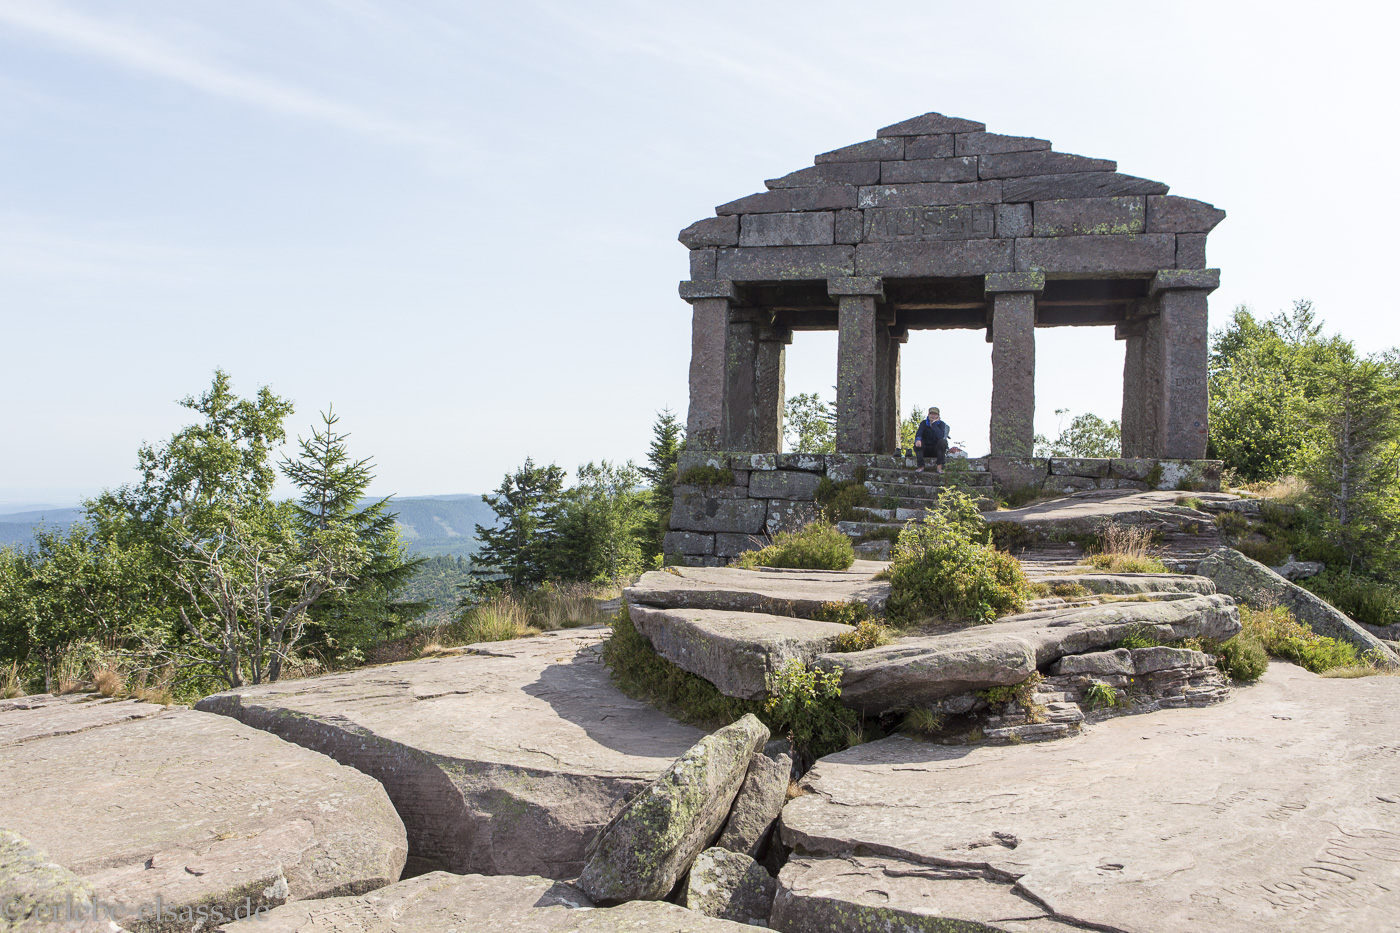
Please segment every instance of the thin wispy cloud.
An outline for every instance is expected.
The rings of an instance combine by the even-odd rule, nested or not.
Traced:
[[[237,102],[283,116],[312,120],[385,143],[425,150],[441,157],[448,150],[463,150],[465,142],[450,135],[390,117],[267,76],[196,56],[148,33],[138,32],[58,4],[21,0],[0,0],[0,26],[42,36],[57,45],[131,70],[169,80],[216,97]]]

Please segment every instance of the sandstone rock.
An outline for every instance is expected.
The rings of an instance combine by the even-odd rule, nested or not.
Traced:
[[[1166,601],[1118,602],[1082,608],[1057,609],[1012,616],[987,625],[975,625],[949,634],[907,637],[894,644],[859,652],[821,655],[817,663],[825,669],[842,671],[842,701],[869,714],[906,709],[952,695],[993,686],[1015,684],[1064,655],[1089,653],[1135,633],[1148,633],[1165,641],[1191,637],[1225,639],[1239,632],[1238,613],[1230,597],[1199,595]]]
[[[54,863],[81,879],[127,930],[196,930],[217,911],[229,919],[237,907],[276,906],[282,902],[358,893],[394,882],[402,871],[407,853],[404,829],[381,785],[368,776],[224,717],[177,708],[113,722],[109,712],[121,703],[58,704],[4,714],[6,718],[56,716],[62,730],[29,729],[30,737],[12,743],[0,760],[0,824],[18,833]],[[157,898],[173,918],[138,917],[140,906],[156,904]],[[73,715],[91,716],[92,728],[82,728]]]
[[[789,470],[774,470],[772,471],[757,471],[752,474],[750,481],[750,495],[756,498],[780,498],[796,500],[808,500],[812,499],[822,477],[812,472]]]
[[[784,805],[792,771],[792,757],[785,753],[770,757],[766,754],[758,754],[751,759],[747,773],[716,846],[755,859],[761,857],[770,832]]]
[[[888,595],[888,584],[874,579],[875,570],[853,569],[846,571],[786,570],[767,568],[751,571],[734,568],[672,568],[677,572],[657,571],[647,573],[624,592],[626,602],[670,609],[706,609],[809,617],[828,602],[860,601],[879,613]]]
[[[571,885],[535,876],[456,875],[436,871],[360,896],[286,905],[253,919],[222,926],[223,933],[324,933],[328,931],[356,931],[360,933],[544,933],[650,933],[663,930],[678,933],[738,933],[749,928],[661,902],[634,902],[607,909],[594,909],[588,898]]]
[[[130,700],[113,700],[92,694],[57,696],[45,694],[17,698],[0,702],[0,748],[19,744],[32,739],[70,734],[122,722],[147,718],[161,713],[166,709],[162,705]]]
[[[1068,933],[1079,928],[1054,921],[1047,909],[1017,894],[1011,881],[983,869],[953,866],[943,867],[874,856],[851,856],[834,858],[793,858],[783,867],[770,926],[785,933],[826,933],[850,930],[926,931],[932,933],[1002,930],[1032,933]]]
[[[468,655],[416,661],[258,687],[208,697],[198,704],[328,755],[381,781],[405,822],[415,870],[446,866],[454,871],[574,877],[581,870],[587,843],[627,797],[646,786],[702,734],[617,691],[596,650],[607,630],[587,627],[526,639],[475,646]]]
[[[744,779],[752,755],[769,740],[769,731],[751,714],[706,737],[679,758],[656,781],[632,798],[600,833],[590,847],[588,858],[578,885],[597,903],[664,899],[689,868],[695,857],[716,838]]]
[[[12,831],[0,827],[0,933],[36,933],[58,929],[83,933],[111,933],[120,929],[105,910],[105,904],[97,899],[97,893],[89,883],[53,861],[25,839]]]
[[[1066,574],[1034,575],[1031,581],[1053,587],[1059,585],[1080,585],[1088,592],[1097,594],[1126,595],[1161,593],[1192,593],[1207,595],[1216,593],[1215,583],[1206,577],[1194,575],[1164,574],[1110,574],[1089,573],[1085,574]]]
[[[1352,644],[1361,652],[1371,653],[1378,662],[1389,668],[1400,667],[1400,658],[1384,643],[1340,611],[1309,591],[1287,580],[1264,565],[1230,548],[1219,548],[1199,564],[1198,573],[1213,579],[1219,590],[1255,607],[1272,604],[1283,606],[1300,622],[1319,634]]]
[[[819,761],[803,782],[811,792],[788,803],[781,820],[783,840],[809,858],[845,858],[854,850],[933,867],[961,867],[1012,882],[1012,892],[1061,921],[1091,928],[1153,933],[1388,929],[1400,908],[1400,861],[1393,856],[1400,820],[1389,739],[1400,729],[1400,680],[1390,677],[1342,680],[1320,678],[1294,666],[1275,664],[1259,682],[1223,705],[1107,720],[1072,742],[996,747],[948,747],[896,737],[859,746]],[[875,870],[842,886],[882,890],[889,877]],[[939,901],[945,880],[930,878],[916,892]],[[784,930],[784,895],[780,891],[772,925]]]
[[[853,630],[847,625],[757,613],[696,609],[667,610],[636,604],[628,608],[634,625],[652,644],[658,654],[687,671],[705,678],[724,694],[749,700],[764,696],[767,677],[792,659],[808,663],[823,653],[831,650],[837,637]]]
[[[766,870],[747,855],[717,847],[704,850],[695,859],[686,884],[685,907],[707,916],[758,926],[766,926],[772,907],[777,882]]]
[[[1291,560],[1280,566],[1270,568],[1285,579],[1291,581],[1309,578],[1322,572],[1325,568],[1325,563],[1314,561],[1297,561]]]

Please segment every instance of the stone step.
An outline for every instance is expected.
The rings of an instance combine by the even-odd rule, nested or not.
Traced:
[[[708,609],[767,613],[786,616],[809,617],[827,603],[860,601],[877,613],[882,611],[889,587],[887,583],[874,581],[873,572],[848,571],[788,570],[765,568],[755,571],[733,568],[707,568],[676,567],[661,571],[648,572],[623,593],[629,605],[641,604],[664,609]],[[889,529],[890,525],[871,525]]]
[[[937,474],[932,467],[927,467],[924,473],[918,473],[913,468],[900,470],[868,469],[866,473],[867,487],[872,483],[879,485],[894,485],[927,488],[932,496],[940,488],[956,486],[973,487],[989,487],[993,484],[991,474],[964,470],[950,471],[943,474]]]

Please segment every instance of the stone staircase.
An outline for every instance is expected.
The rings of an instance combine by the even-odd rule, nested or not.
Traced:
[[[934,473],[932,465],[922,473],[915,472],[913,458],[901,464],[898,458],[891,458],[890,466],[871,467],[866,470],[864,487],[882,505],[861,509],[867,520],[839,522],[837,527],[856,542],[858,556],[868,559],[887,560],[892,531],[907,522],[921,519],[935,503],[943,490],[953,488],[961,489],[974,497],[984,512],[995,508],[992,475],[979,465],[969,466],[964,462],[951,461],[944,474]]]

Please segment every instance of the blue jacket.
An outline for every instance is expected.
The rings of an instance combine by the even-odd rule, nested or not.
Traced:
[[[949,426],[941,420],[931,422],[926,418],[919,425],[916,435],[916,441],[922,441],[922,447],[929,448],[934,447],[934,442],[940,440],[945,442],[949,439],[951,431]]]

